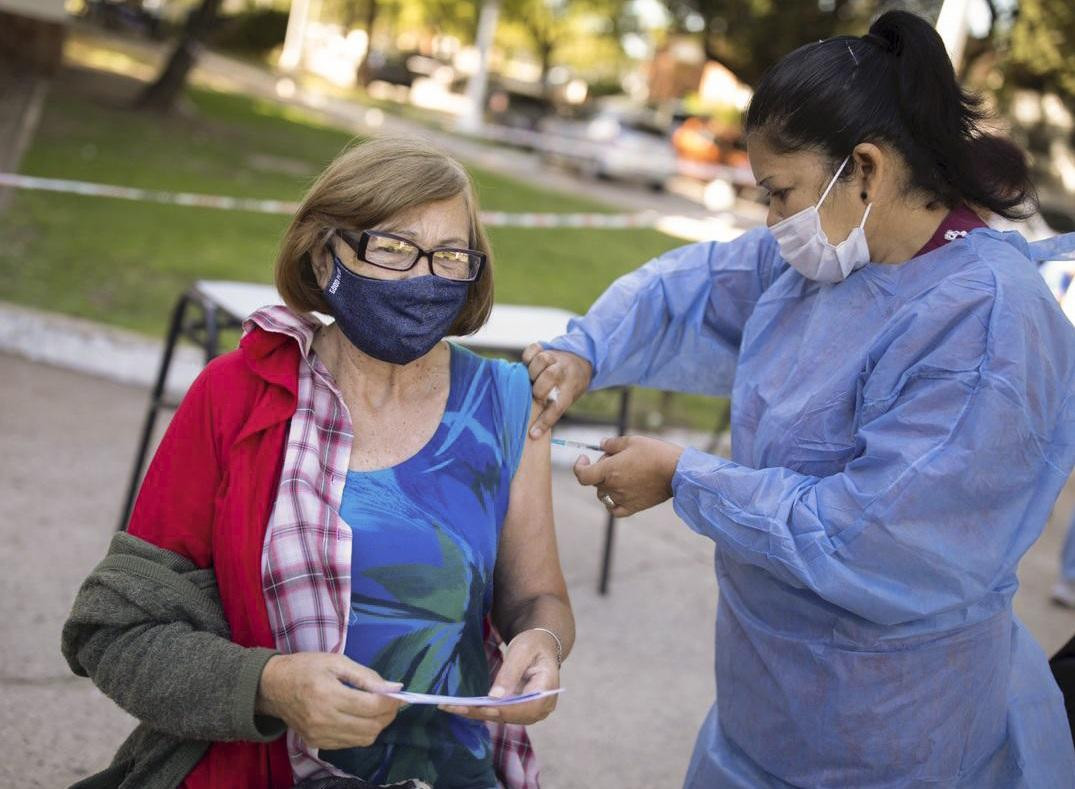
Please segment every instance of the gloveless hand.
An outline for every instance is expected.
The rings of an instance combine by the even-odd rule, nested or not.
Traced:
[[[576,476],[581,485],[595,486],[598,499],[615,517],[625,517],[659,504],[672,496],[671,483],[683,448],[670,443],[651,438],[638,436],[627,436],[606,439],[600,444],[605,456],[593,463],[585,456],[580,456],[574,466]]]
[[[265,664],[260,681],[256,708],[259,713],[280,718],[311,747],[331,749],[370,746],[393,720],[402,702],[379,693],[401,690],[401,683],[387,682],[374,671],[341,655],[315,652],[300,652],[294,654],[273,656]]]
[[[570,352],[543,349],[541,345],[534,343],[523,351],[522,360],[528,365],[534,400],[543,405],[543,409],[531,428],[531,437],[537,438],[554,425],[566,411],[588,389],[592,376],[592,365],[586,360]]]
[[[495,679],[489,695],[497,697],[557,689],[559,685],[559,668],[557,664],[555,642],[549,634],[538,630],[525,630],[512,639],[506,649],[503,663]],[[478,720],[529,725],[548,717],[556,707],[557,696],[549,696],[535,701],[502,707],[463,707],[447,705],[439,706],[443,711]]]

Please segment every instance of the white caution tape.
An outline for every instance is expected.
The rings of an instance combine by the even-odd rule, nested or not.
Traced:
[[[23,189],[76,194],[88,196],[99,196],[143,202],[276,214],[292,214],[298,207],[298,203],[282,201],[176,192],[167,192],[137,188],[62,179],[45,178],[8,173],[0,173],[0,185]]]
[[[9,173],[0,173],[0,187],[10,187],[29,190],[45,191],[195,207],[274,214],[292,215],[300,205],[295,202],[178,192],[170,192],[63,179],[46,178]],[[657,227],[664,219],[654,211],[631,214],[573,213],[513,213],[494,211],[482,212],[482,220],[487,226],[538,228],[562,228],[567,227],[612,229]]]

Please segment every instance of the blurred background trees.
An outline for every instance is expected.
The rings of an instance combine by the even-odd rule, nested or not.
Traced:
[[[677,27],[681,32],[698,34],[707,59],[721,63],[748,85],[756,84],[766,69],[784,55],[805,43],[844,33],[862,33],[874,9],[874,4],[847,0],[830,0],[826,2],[776,2],[772,0],[666,0],[667,7]]]
[[[1021,0],[1009,31],[1000,30],[996,34],[1001,40],[996,46],[1002,50],[1006,45],[1008,58],[999,60],[997,66],[1007,74],[1007,78],[1014,84],[1044,92],[1054,92],[1062,98],[1071,110],[1075,111],[1075,4],[1069,0]]]
[[[68,8],[112,30],[156,40],[172,35],[174,42],[157,75],[138,95],[137,106],[167,112],[175,109],[203,46],[232,53],[319,91],[327,85],[358,101],[427,115],[431,121],[474,131],[483,122],[572,138],[596,134],[606,143],[621,130],[643,148],[652,149],[659,134],[680,160],[706,167],[692,170],[701,180],[713,177],[712,165],[742,167],[741,115],[753,87],[774,62],[800,45],[838,34],[864,34],[879,12],[903,7],[936,22],[943,8],[959,17],[968,36],[956,49],[957,71],[967,86],[986,95],[1002,126],[1032,151],[1046,203],[1071,202],[1075,191],[1073,143],[1075,107],[1075,3],[1071,0],[497,0],[495,33],[484,50],[476,46],[481,9],[493,0],[67,0]],[[609,168],[592,160],[581,165],[590,174],[608,173]],[[570,119],[600,121],[594,129],[570,126]],[[660,174],[648,173],[646,181],[661,182]]]
[[[501,0],[497,44],[504,58],[524,57],[533,61],[538,82],[559,65],[581,72],[607,73],[610,66],[622,76],[671,41],[687,38],[699,46],[705,59],[721,64],[746,86],[755,85],[765,70],[784,54],[805,43],[841,33],[862,34],[877,14],[892,7],[907,8],[935,21],[943,0],[533,0]],[[138,18],[157,35],[162,28],[177,34],[176,46],[154,93],[168,99],[167,85],[182,81],[184,63],[195,61],[200,43],[267,57],[283,44],[289,12],[299,6],[310,25],[335,26],[342,35],[360,30],[371,44],[366,50],[429,49],[433,39],[454,38],[461,49],[473,44],[482,0],[287,0],[73,0],[67,4],[116,27],[134,27]],[[962,72],[988,91],[1001,91],[1007,85],[1058,93],[1067,104],[1075,94],[1075,4],[1068,0],[968,0],[968,13],[977,19],[967,44]]]

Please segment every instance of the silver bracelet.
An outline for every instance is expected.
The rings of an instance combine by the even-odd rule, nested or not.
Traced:
[[[533,631],[538,631],[546,633],[552,637],[556,643],[557,651],[556,656],[557,666],[560,667],[562,665],[563,653],[562,641],[556,633],[549,629],[541,627],[528,628]]]

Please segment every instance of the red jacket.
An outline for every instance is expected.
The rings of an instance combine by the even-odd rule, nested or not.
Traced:
[[[289,424],[296,408],[300,348],[292,338],[256,328],[241,341],[239,349],[215,359],[195,381],[172,421],[145,476],[127,531],[133,535],[189,558],[200,567],[214,567],[223,608],[231,629],[232,640],[243,646],[275,648],[262,589],[261,557],[265,532],[277,491]],[[271,743],[215,742],[183,784],[189,789],[231,787],[283,789],[294,785],[284,737]]]

